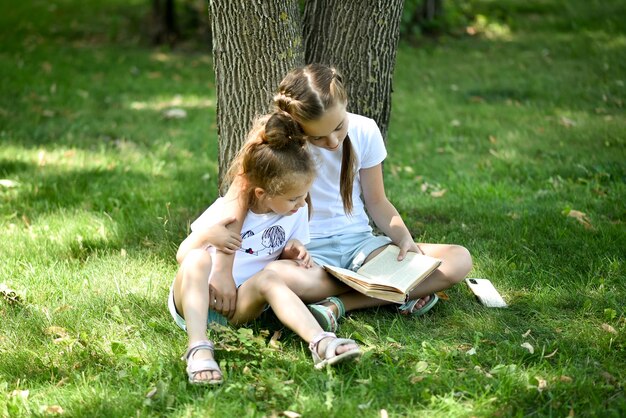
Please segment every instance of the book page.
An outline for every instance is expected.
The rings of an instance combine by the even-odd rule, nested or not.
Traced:
[[[401,261],[397,261],[397,257],[399,253],[399,248],[394,245],[390,245],[382,252],[370,261],[362,266],[357,272],[372,279],[372,283],[377,283],[391,285],[397,288],[403,292],[407,292],[433,271],[440,265],[441,261],[435,258],[411,252],[407,253],[406,257]]]

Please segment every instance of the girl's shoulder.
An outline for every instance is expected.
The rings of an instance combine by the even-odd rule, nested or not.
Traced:
[[[382,134],[375,120],[365,116],[351,113],[348,113],[348,118],[349,124],[348,129],[348,133],[352,139],[359,141],[364,140],[368,141],[373,140],[382,140]]]

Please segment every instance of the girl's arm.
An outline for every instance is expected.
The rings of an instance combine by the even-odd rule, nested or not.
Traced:
[[[227,254],[218,250],[214,259],[214,265],[211,273],[210,288],[211,295],[216,299],[215,310],[228,318],[232,318],[235,312],[237,292],[232,273],[233,268],[234,254]],[[243,222],[247,213],[247,208],[241,193],[243,187],[241,178],[236,177],[224,197],[224,201],[223,216],[236,219],[226,226],[230,231],[240,236]]]
[[[240,235],[228,229],[228,225],[232,223],[236,220],[233,216],[229,218],[225,218],[210,227],[200,231],[194,231],[180,244],[176,257],[180,265],[189,252],[194,249],[205,248],[210,245],[227,254],[233,254],[241,246],[241,239]]]
[[[360,170],[360,179],[362,187],[364,203],[370,216],[380,230],[391,239],[401,249],[397,260],[402,260],[408,251],[422,253],[415,242],[397,210],[388,199],[385,194],[382,170],[382,165],[379,164],[370,168]]]

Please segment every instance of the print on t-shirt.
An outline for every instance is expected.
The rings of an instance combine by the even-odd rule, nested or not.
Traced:
[[[239,250],[252,255],[257,255],[257,256],[263,252],[270,254],[274,253],[277,249],[281,249],[286,241],[286,236],[285,229],[278,224],[264,230],[261,236],[260,246],[263,248],[254,249],[251,247],[242,246]],[[242,240],[252,237],[255,235],[251,229],[241,234]]]

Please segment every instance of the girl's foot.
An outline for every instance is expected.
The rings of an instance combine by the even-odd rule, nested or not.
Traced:
[[[192,384],[221,384],[224,380],[220,369],[217,363],[214,359],[214,347],[212,342],[207,340],[203,340],[195,343],[191,344],[182,359],[187,362],[187,366],[186,370],[188,375],[189,382]]]
[[[362,354],[358,346],[354,340],[341,338],[337,338],[334,333],[327,332],[323,332],[316,336],[308,346],[312,354],[316,369],[320,369],[328,365],[332,365],[350,359],[358,357]]]
[[[411,300],[402,305],[398,307],[398,310],[401,314],[406,315],[420,316],[423,315],[433,308],[439,299],[437,295],[433,293],[434,294],[429,295],[419,298]]]

